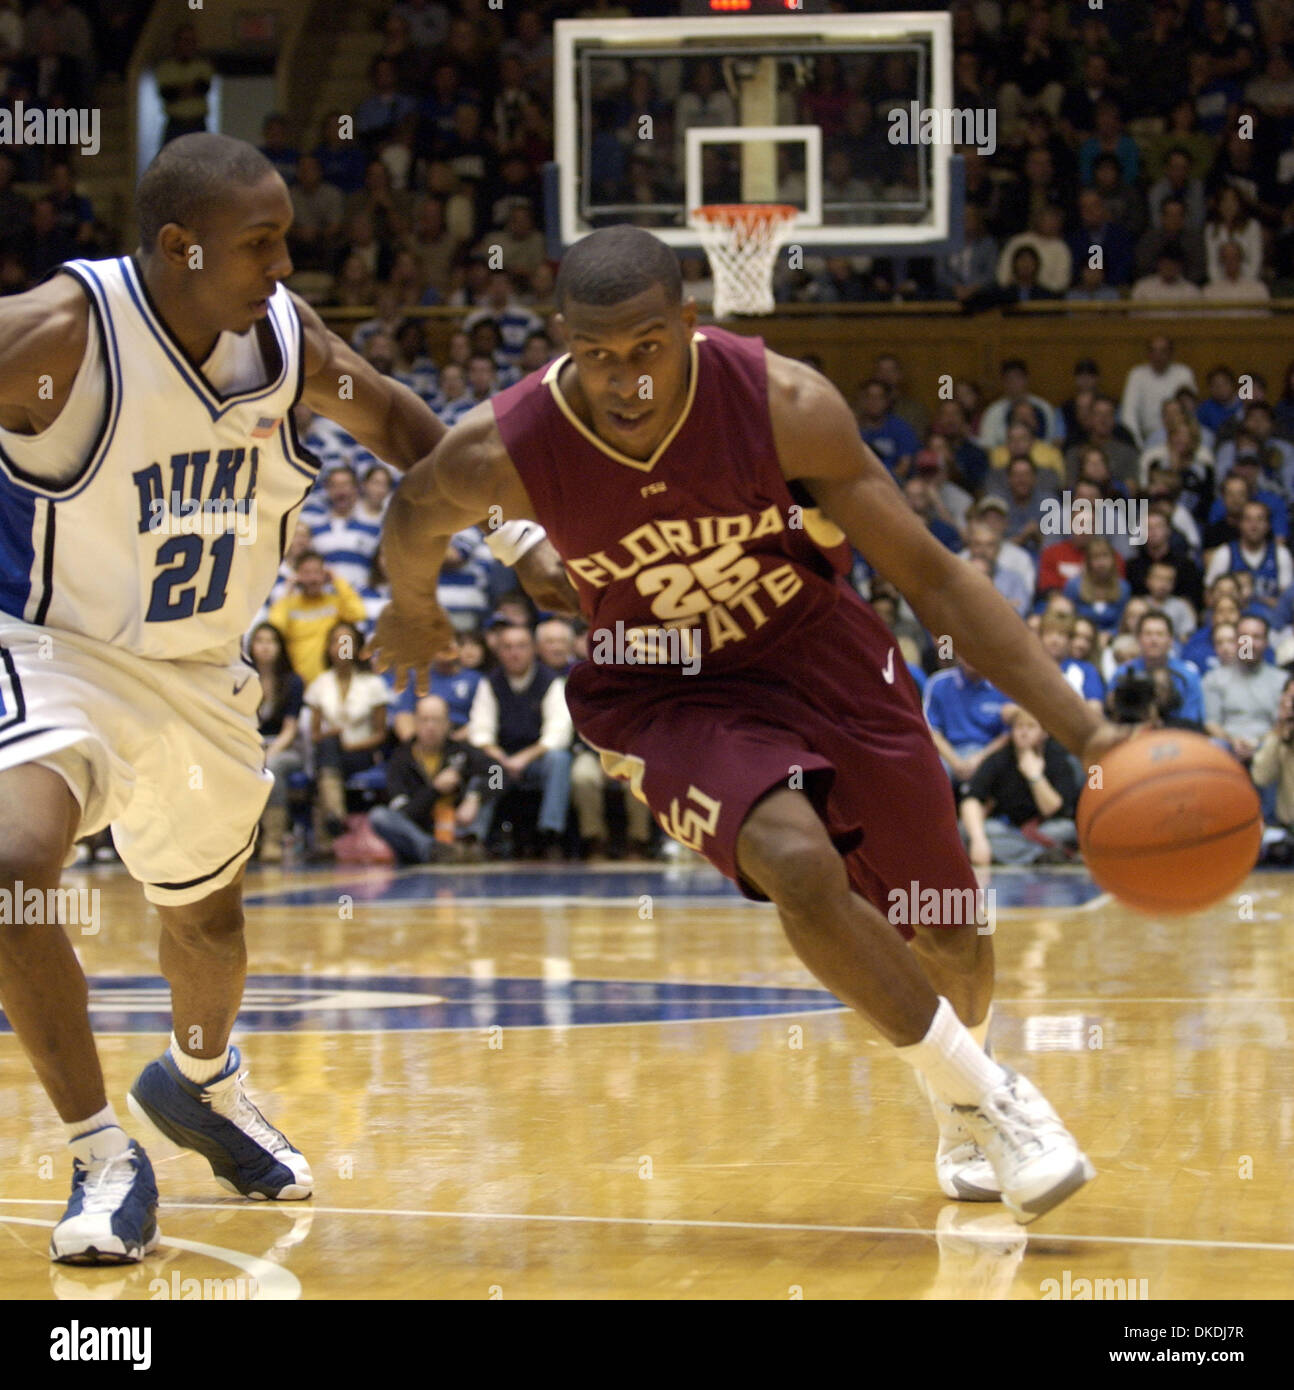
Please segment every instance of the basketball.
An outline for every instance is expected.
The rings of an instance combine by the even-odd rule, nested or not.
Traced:
[[[1129,906],[1153,915],[1182,915],[1208,907],[1236,888],[1256,864],[1262,837],[1262,820],[1258,796],[1240,762],[1202,736],[1184,731],[1159,730],[1118,745],[1102,760],[1100,786],[1086,785],[1079,800],[1076,819],[1080,847],[1094,882]]]

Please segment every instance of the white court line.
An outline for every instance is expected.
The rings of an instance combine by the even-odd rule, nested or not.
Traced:
[[[676,1218],[645,1218],[560,1214],[480,1212],[409,1209],[381,1209],[317,1206],[312,1203],[309,1209],[317,1214],[397,1217],[448,1220],[651,1226],[806,1233],[937,1237],[934,1228],[711,1220]],[[1034,1234],[1037,1240],[1106,1244],[1233,1250],[1294,1254],[1294,1243],[1229,1241],[1183,1238],[1033,1232],[1031,1227],[1020,1227],[1021,1234]],[[185,1209],[230,1210],[227,1204],[188,1202],[161,1202],[159,1211]],[[0,1199],[0,1203],[58,1204],[55,1199]],[[271,1210],[265,1203],[239,1208],[246,1211]],[[25,1224],[48,1225],[53,1223],[30,1221]],[[0,1220],[18,1219],[0,1216]]]
[[[219,1246],[162,1235],[159,1246],[179,1249],[208,1257],[242,1270],[255,1281],[255,1289],[248,1301],[294,1301],[300,1299],[302,1290],[300,1281],[295,1274],[281,1265],[253,1255]],[[0,1223],[52,1228],[58,1222],[12,1216],[0,1212]],[[60,1204],[55,1199],[0,1199],[5,1204]],[[120,1270],[130,1266],[112,1266]]]

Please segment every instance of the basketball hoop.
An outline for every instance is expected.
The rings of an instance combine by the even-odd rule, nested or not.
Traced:
[[[720,319],[731,314],[770,314],[774,307],[772,280],[777,253],[787,239],[799,210],[791,205],[745,203],[700,206],[694,211],[691,219],[705,249],[711,267],[714,286],[713,316]]]

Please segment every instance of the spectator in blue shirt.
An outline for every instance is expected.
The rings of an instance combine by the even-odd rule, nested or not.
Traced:
[[[1115,681],[1129,670],[1152,672],[1165,669],[1170,673],[1182,695],[1182,706],[1177,712],[1181,718],[1202,724],[1204,719],[1204,703],[1200,677],[1193,666],[1169,656],[1173,641],[1172,623],[1166,616],[1154,609],[1142,615],[1136,626],[1140,655],[1118,667],[1115,673]]]
[[[1137,184],[1139,173],[1139,152],[1135,140],[1124,131],[1121,113],[1117,101],[1103,100],[1097,103],[1094,116],[1095,132],[1080,145],[1078,154],[1080,179],[1085,187],[1093,184],[1095,163],[1100,154],[1113,154],[1118,161],[1124,185],[1132,187]]]
[[[920,447],[919,438],[907,423],[889,412],[889,388],[876,377],[865,382],[859,396],[857,414],[862,439],[899,480],[906,478],[913,457]]]
[[[1251,444],[1243,444],[1231,465],[1227,478],[1234,476],[1244,481],[1249,495],[1247,500],[1264,503],[1268,509],[1271,533],[1282,541],[1289,537],[1289,519],[1287,505],[1282,494],[1263,484],[1261,477],[1262,466],[1258,455]],[[1223,521],[1228,515],[1228,509],[1224,479],[1222,485],[1223,494],[1214,501],[1208,516],[1209,527]],[[1206,531],[1205,548],[1218,543],[1218,539],[1209,536]]]
[[[969,781],[985,758],[1008,741],[1007,714],[1014,709],[1005,694],[998,690],[960,656],[955,666],[935,673],[928,679],[924,693],[923,706],[937,750],[955,785],[959,787]]]
[[[432,661],[428,675],[429,694],[440,696],[447,704],[450,722],[450,739],[464,739],[472,703],[482,676],[481,671],[462,667],[459,645],[455,641]],[[415,682],[412,676],[405,688],[391,705],[395,737],[402,743],[407,742],[414,729],[417,700]]]
[[[398,90],[398,69],[394,62],[379,55],[370,65],[370,78],[373,90],[361,102],[355,113],[355,135],[375,151],[405,118],[417,115],[417,103],[414,98]]]
[[[1074,602],[1077,613],[1091,620],[1100,629],[1109,634],[1117,633],[1124,608],[1131,594],[1130,584],[1119,575],[1116,552],[1109,540],[1101,536],[1092,536],[1088,540],[1080,573],[1066,583],[1062,592]]]
[[[345,138],[341,133],[339,121],[353,122],[353,117],[333,110],[324,120],[322,141],[313,152],[320,164],[324,181],[336,187],[345,195],[362,189],[369,162],[369,156],[365,146],[353,138]]]
[[[1229,422],[1240,418],[1243,413],[1243,404],[1237,395],[1235,375],[1228,366],[1219,364],[1209,371],[1207,381],[1208,397],[1197,405],[1196,414],[1199,423],[1215,435]]]
[[[1039,627],[1039,638],[1044,649],[1058,664],[1065,679],[1098,715],[1102,709],[1105,690],[1104,683],[1097,668],[1087,661],[1071,656],[1071,644],[1076,621],[1072,615],[1061,612],[1050,612],[1042,615]]]

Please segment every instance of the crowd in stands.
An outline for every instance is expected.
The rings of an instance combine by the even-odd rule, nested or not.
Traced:
[[[1294,294],[1294,10],[1283,0],[1166,0],[1105,6],[1038,0],[952,4],[955,55],[954,108],[994,112],[997,122],[994,150],[966,146],[966,237],[961,250],[940,259],[831,260],[820,271],[780,272],[776,288],[782,301],[957,300],[967,312],[1034,301],[1254,302]],[[904,109],[912,93],[889,87],[864,65],[843,65],[800,95],[798,118],[822,123],[829,151],[828,186],[833,200],[859,199],[870,182],[877,205],[909,195],[878,170],[891,108]]]
[[[1274,858],[1294,858],[1287,832],[1294,803],[1294,724],[1289,690],[1294,673],[1294,565],[1289,548],[1289,505],[1294,496],[1294,361],[1275,396],[1260,373],[1242,378],[1225,362],[1211,368],[1202,389],[1168,337],[1157,335],[1123,381],[1106,381],[1099,363],[1087,357],[1075,363],[1073,393],[1064,401],[1047,401],[1031,389],[1027,363],[1014,358],[1001,363],[1000,395],[988,402],[974,383],[963,381],[931,411],[905,393],[902,366],[894,356],[880,358],[856,398],[860,429],[936,539],[985,574],[1025,621],[1078,694],[1116,720],[1191,728],[1224,746],[1252,773],[1270,822],[1268,852]],[[960,800],[964,831],[975,862],[1064,862],[1073,856],[1075,808],[1083,770],[987,680],[924,630],[900,595],[859,561],[855,580],[891,629],[922,693],[933,736]]]
[[[77,146],[56,143],[57,127],[42,125],[46,138],[33,140],[26,128],[34,115],[60,110],[93,109],[103,81],[122,79],[139,29],[148,12],[147,0],[102,0],[94,6],[80,6],[68,0],[39,0],[21,5],[17,0],[0,0],[0,107],[10,118],[7,137],[0,141],[0,294],[21,293],[66,259],[104,254],[111,244],[111,230],[101,223],[92,204],[76,186]]]
[[[1201,383],[1161,336],[1123,381],[1106,380],[1099,361],[1080,359],[1067,400],[1047,400],[1031,387],[1028,363],[1007,360],[993,389],[960,380],[952,400],[919,401],[907,393],[900,359],[882,356],[857,391],[858,427],[938,541],[986,573],[1093,709],[1204,731],[1250,769],[1273,827],[1294,825],[1294,568],[1287,545],[1294,486],[1294,368],[1277,384],[1220,361]],[[1100,8],[1043,0],[954,4],[957,104],[992,106],[1002,117],[995,154],[967,150],[966,248],[938,261],[830,261],[777,279],[782,300],[957,299],[969,310],[1039,298],[1262,299],[1294,290],[1294,11],[1277,0],[1161,0]],[[366,670],[362,646],[390,592],[377,554],[393,473],[335,425],[299,407],[298,431],[324,465],[249,646],[266,692],[260,722],[276,784],[261,834],[261,858],[353,852],[366,835],[401,862],[661,853],[661,834],[645,810],[574,735],[562,696],[566,671],[587,652],[581,624],[539,616],[475,530],[454,537],[438,593],[460,636],[433,664],[425,698]],[[540,166],[552,156],[552,19],[578,13],[623,18],[624,7],[535,4],[497,13],[482,0],[404,0],[386,13],[365,99],[307,133],[279,114],[265,121],[263,150],[288,181],[296,214],[290,245],[303,293],[323,307],[363,306],[371,316],[340,328],[371,364],[408,384],[447,423],[560,352],[541,214]],[[976,863],[1069,860],[1082,770],[1027,716],[922,628],[903,599],[858,559],[853,581],[895,633],[958,797],[966,840]],[[899,187],[911,171],[876,141],[905,79],[897,66],[865,84],[854,66],[821,62],[789,114],[843,134],[827,176],[852,198],[868,180]],[[673,134],[648,157],[623,163],[640,202],[653,201],[686,125],[731,123],[715,73],[702,61],[681,66],[679,92],[663,95],[644,71],[599,96],[622,122],[643,109]],[[458,329],[437,359],[414,308],[443,305],[463,310]],[[201,94],[200,56],[178,35],[174,57],[191,65],[169,90],[178,102]],[[685,289],[704,304],[711,289],[703,260],[684,258]],[[1270,853],[1294,858],[1294,843],[1274,828]],[[167,134],[188,129],[177,107]]]

